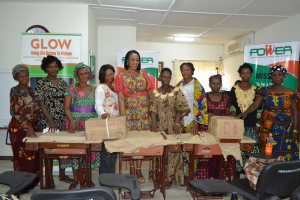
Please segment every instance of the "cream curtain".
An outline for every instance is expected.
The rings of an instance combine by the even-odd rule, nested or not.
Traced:
[[[209,86],[209,77],[213,75],[216,75],[217,73],[222,74],[222,64],[221,62],[205,61],[175,61],[174,64],[174,85],[175,85],[180,81],[182,80],[182,77],[180,69],[180,65],[183,63],[190,62],[194,64],[195,69],[193,77],[197,78],[205,89],[205,91],[211,91],[210,87]]]

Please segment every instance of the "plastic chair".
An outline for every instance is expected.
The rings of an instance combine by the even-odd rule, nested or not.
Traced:
[[[17,171],[7,171],[1,174],[0,175],[0,184],[2,184],[10,186],[10,190],[5,193],[5,194],[10,195],[12,194],[17,196],[19,199],[20,195],[21,191],[22,191],[31,184],[37,178],[36,174],[32,173]]]
[[[99,175],[99,180],[98,178],[100,185],[101,185],[109,187],[115,187],[122,188],[126,189],[130,191],[132,200],[139,200],[140,198],[140,194],[141,190],[140,188],[140,184],[137,177],[132,175],[120,174],[108,173],[104,173]]]
[[[96,200],[117,200],[117,198],[115,192],[109,188],[103,187],[99,187],[101,188],[92,188],[77,190],[41,190],[37,192],[32,194],[31,199],[32,200],[67,200],[65,199],[87,200],[91,199]]]
[[[234,196],[239,195],[244,197],[247,199],[258,199],[260,200],[270,198],[274,198],[271,196],[277,196],[281,198],[285,198],[290,197],[295,190],[300,186],[300,160],[295,161],[279,162],[274,162],[269,164],[264,168],[259,177],[257,183],[256,190],[252,189],[248,179],[239,179],[231,181],[229,184],[223,181],[217,180],[195,180],[190,182],[190,185],[198,190],[208,193],[232,193],[232,199],[237,198]]]
[[[298,187],[293,193],[290,198],[290,200],[299,200],[300,198],[300,187]]]

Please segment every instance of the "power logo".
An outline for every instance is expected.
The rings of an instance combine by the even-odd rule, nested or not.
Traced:
[[[142,57],[141,59],[141,63],[146,64],[153,64],[154,63],[154,59],[151,57]],[[125,59],[125,57],[122,57],[122,63],[124,63]]]
[[[293,54],[293,50],[291,46],[284,46],[278,47],[270,45],[265,45],[265,48],[258,48],[250,49],[250,57],[254,56],[258,56],[260,57],[265,56],[269,56],[276,55],[274,56],[283,55],[291,55]]]

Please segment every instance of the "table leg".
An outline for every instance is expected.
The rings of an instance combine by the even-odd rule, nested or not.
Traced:
[[[161,191],[163,195],[163,198],[166,199],[165,182],[166,184],[166,166],[167,152],[166,148],[168,147],[164,146],[164,151],[162,156],[161,157],[162,161],[161,164],[162,162],[161,169],[161,175],[160,173],[161,179]]]
[[[87,178],[86,176],[87,184],[87,188],[90,188],[91,186],[91,145],[89,145],[89,148],[87,150],[87,156],[86,161],[87,165],[86,170]]]
[[[122,174],[122,154],[120,151],[119,156],[119,174]],[[121,196],[122,190],[123,189],[119,188],[118,197],[119,200],[121,200]]]
[[[43,174],[43,148],[40,148],[39,151],[39,155],[40,161],[39,159],[40,164],[39,162],[40,168],[40,189],[44,189]]]
[[[44,157],[45,156],[44,162],[45,164],[45,188],[48,189],[49,189],[49,168],[48,163],[49,159],[47,154],[45,153]]]

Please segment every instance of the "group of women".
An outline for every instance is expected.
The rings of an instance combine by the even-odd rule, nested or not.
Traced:
[[[103,65],[99,72],[99,78],[100,84],[97,88],[88,84],[94,76],[90,68],[82,63],[77,64],[74,71],[74,77],[78,83],[69,85],[63,80],[57,78],[57,73],[63,68],[61,63],[55,56],[48,56],[43,59],[41,67],[48,76],[39,80],[36,85],[35,94],[28,85],[29,81],[29,73],[28,68],[22,65],[15,66],[13,70],[13,78],[19,82],[17,86],[12,88],[10,94],[12,119],[9,125],[9,130],[14,156],[14,169],[39,174],[39,158],[37,152],[26,151],[22,139],[27,136],[36,137],[35,131],[49,127],[49,131],[66,130],[70,133],[85,130],[85,121],[90,118],[103,118],[120,116],[127,116],[127,129],[139,131],[148,130],[155,131],[163,131],[167,134],[176,134],[187,133],[196,134],[200,131],[207,131],[209,118],[215,115],[220,116],[236,116],[245,120],[245,131],[244,135],[257,141],[253,152],[264,152],[267,134],[272,133],[276,143],[273,148],[273,154],[284,156],[286,160],[294,160],[299,158],[298,148],[296,142],[297,132],[296,93],[282,85],[283,80],[287,73],[283,66],[275,66],[270,69],[270,75],[273,82],[272,86],[258,88],[249,83],[253,70],[249,64],[243,64],[238,71],[242,80],[232,88],[229,96],[221,92],[222,78],[219,74],[209,78],[211,92],[206,93],[199,81],[193,75],[195,69],[192,63],[183,63],[180,67],[183,79],[174,87],[170,85],[172,70],[163,67],[159,79],[163,85],[155,90],[145,70],[141,69],[140,56],[134,49],[126,54],[124,64],[125,70],[115,77],[115,69],[110,65]],[[183,185],[189,174],[189,154],[185,152],[181,153],[173,153],[167,150],[167,168],[166,183],[169,188],[173,183]],[[85,165],[80,159],[65,159],[60,161],[60,171],[59,180],[70,183],[70,189],[75,189],[79,182],[78,171],[79,165]],[[101,153],[92,151],[92,168],[99,167],[99,173],[114,173],[117,154],[107,152],[104,145]],[[146,182],[140,170],[142,160],[130,160],[130,174],[138,176],[140,183]],[[209,177],[219,178],[220,162],[214,161],[212,165],[213,169]],[[64,170],[67,166],[73,168],[73,179],[66,176]],[[48,174],[50,190],[55,188],[52,174]],[[257,115],[257,111],[263,101],[263,113],[261,117]],[[86,187],[83,182],[79,185],[82,188]],[[47,165],[52,168],[52,160]]]

